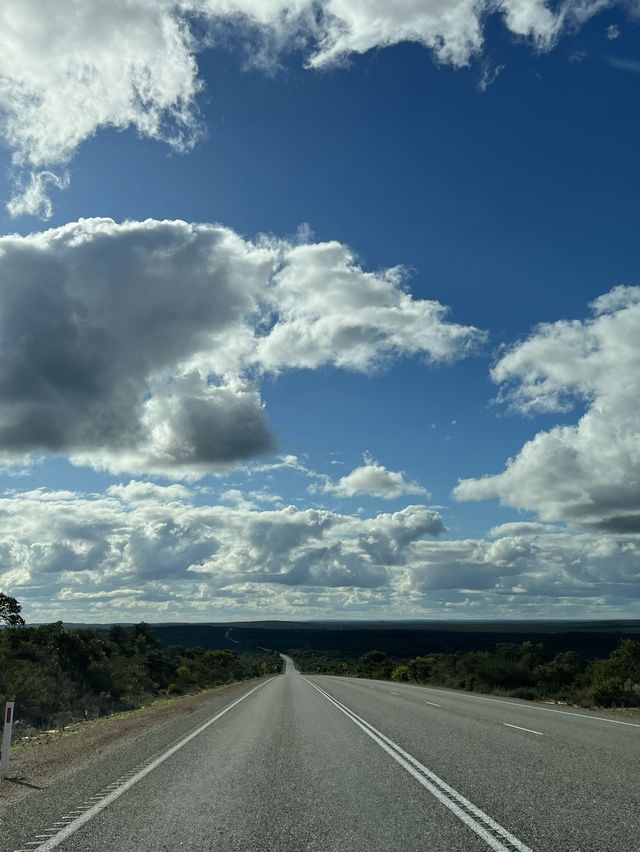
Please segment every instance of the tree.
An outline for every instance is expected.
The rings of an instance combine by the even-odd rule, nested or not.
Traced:
[[[150,648],[159,648],[160,643],[155,633],[150,625],[144,622],[141,622],[133,627],[133,636],[135,640],[140,648],[144,647],[145,645]]]
[[[594,661],[589,671],[594,699],[599,706],[637,706],[640,693],[640,642],[636,640],[624,639],[608,658]]]
[[[383,679],[390,676],[393,668],[391,660],[387,657],[386,653],[378,650],[373,650],[365,653],[358,662],[358,669],[367,676],[377,679]]]
[[[25,623],[24,619],[20,616],[21,606],[15,598],[8,596],[0,592],[0,620],[11,626],[23,626]]]
[[[391,675],[393,680],[399,682],[405,682],[409,680],[410,672],[409,667],[405,664],[400,664],[394,668]]]
[[[409,674],[409,679],[419,682],[425,682],[429,680],[431,675],[433,666],[437,661],[437,657],[433,656],[420,656],[410,660],[408,664]]]
[[[585,668],[585,664],[581,657],[574,651],[565,651],[557,654],[554,659],[537,667],[535,673],[537,683],[546,689],[551,691],[568,690],[577,683],[579,677]]]

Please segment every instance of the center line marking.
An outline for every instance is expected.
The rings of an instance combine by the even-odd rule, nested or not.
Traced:
[[[534,734],[537,735],[542,736],[545,735],[541,732],[526,728],[517,725],[506,723],[501,723],[505,726]]]
[[[390,694],[394,695],[398,695],[399,693],[392,691],[390,691]]]
[[[119,786],[79,816],[67,821],[60,821],[53,824],[65,826],[49,839],[38,845],[30,852],[49,852],[57,847],[100,812],[169,758],[238,704],[270,681],[264,681],[245,693],[177,743],[139,771],[128,778]],[[33,843],[27,843],[26,846],[33,846]]]
[[[474,832],[495,852],[533,852],[530,848],[415,758],[357,714],[314,683],[304,678],[307,683],[317,691],[353,722],[429,792]]]
[[[441,707],[441,705],[430,701],[425,701],[426,704],[436,707]]]

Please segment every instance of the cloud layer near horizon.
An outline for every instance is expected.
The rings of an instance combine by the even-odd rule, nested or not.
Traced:
[[[229,505],[202,505],[203,493],[180,486],[133,481],[109,487],[103,495],[40,490],[6,493],[0,500],[0,585],[28,605],[29,620],[110,620],[253,617],[319,617],[329,608],[346,616],[390,616],[561,617],[579,608],[584,615],[607,606],[621,613],[637,604],[640,593],[640,543],[633,537],[568,532],[540,523],[514,523],[495,528],[488,539],[441,540],[445,530],[439,513],[426,505],[410,505],[399,511],[363,517],[328,510],[265,505],[260,494]]]
[[[103,496],[41,490],[9,493],[0,502],[0,587],[19,591],[26,588],[30,600],[45,602],[48,595],[60,601],[111,601],[111,605],[128,607],[142,600],[151,610],[183,601],[196,611],[215,607],[214,598],[231,606],[253,601],[259,587],[379,589],[388,586],[390,570],[403,565],[414,542],[426,535],[437,535],[445,531],[439,513],[425,506],[408,506],[398,512],[361,518],[321,509],[263,508],[248,498],[231,505],[194,505],[197,494],[177,485],[164,486],[135,481],[110,487]]]
[[[560,425],[535,435],[506,466],[501,474],[461,480],[454,493],[459,500],[499,499],[505,505],[533,510],[544,520],[560,521],[608,532],[640,533],[640,303],[640,287],[617,287],[595,300],[591,306],[594,315],[586,320],[561,321],[539,325],[528,338],[509,349],[494,366],[491,377],[503,386],[502,396],[518,412],[567,412],[577,404],[587,409],[576,425]]]
[[[262,373],[330,365],[347,370],[371,371],[390,358],[412,355],[443,363],[464,356],[484,337],[478,330],[445,321],[446,309],[437,302],[413,299],[406,291],[401,268],[366,273],[348,248],[340,243],[296,244],[276,239],[249,241],[224,226],[151,220],[118,224],[108,219],[89,219],[25,237],[13,235],[0,238],[0,461],[18,463],[35,454],[57,454],[99,469],[195,477],[221,470],[275,448],[257,384]]]
[[[431,51],[435,61],[460,68],[482,54],[485,22],[491,15],[500,17],[509,33],[527,40],[537,49],[550,49],[563,31],[580,25],[607,5],[597,0],[569,0],[553,11],[541,0],[400,0],[393,3],[376,0],[183,0],[112,0],[107,4],[93,0],[64,0],[48,5],[46,16],[39,0],[5,0],[0,9],[0,111],[4,116],[1,136],[11,152],[16,174],[15,193],[8,206],[11,213],[51,216],[50,188],[66,185],[65,167],[80,144],[104,127],[132,128],[142,136],[166,142],[179,152],[189,150],[203,132],[195,99],[204,86],[198,75],[196,55],[209,44],[225,44],[231,36],[244,46],[245,61],[272,66],[283,52],[300,51],[307,66],[318,69],[345,62],[352,55],[406,41],[419,43]]]

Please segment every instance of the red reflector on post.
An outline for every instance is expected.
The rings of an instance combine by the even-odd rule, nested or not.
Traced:
[[[6,709],[5,723],[9,725],[12,721],[12,706],[7,706]]]

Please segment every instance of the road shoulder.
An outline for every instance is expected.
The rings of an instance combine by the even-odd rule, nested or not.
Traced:
[[[191,717],[198,718],[209,709],[213,713],[242,690],[259,680],[249,680],[213,688],[196,694],[161,700],[142,708],[72,725],[61,730],[45,732],[19,740],[13,747],[10,778],[0,781],[0,813],[10,805],[54,784],[59,782],[116,751],[127,748],[132,742],[174,723],[187,723]]]

